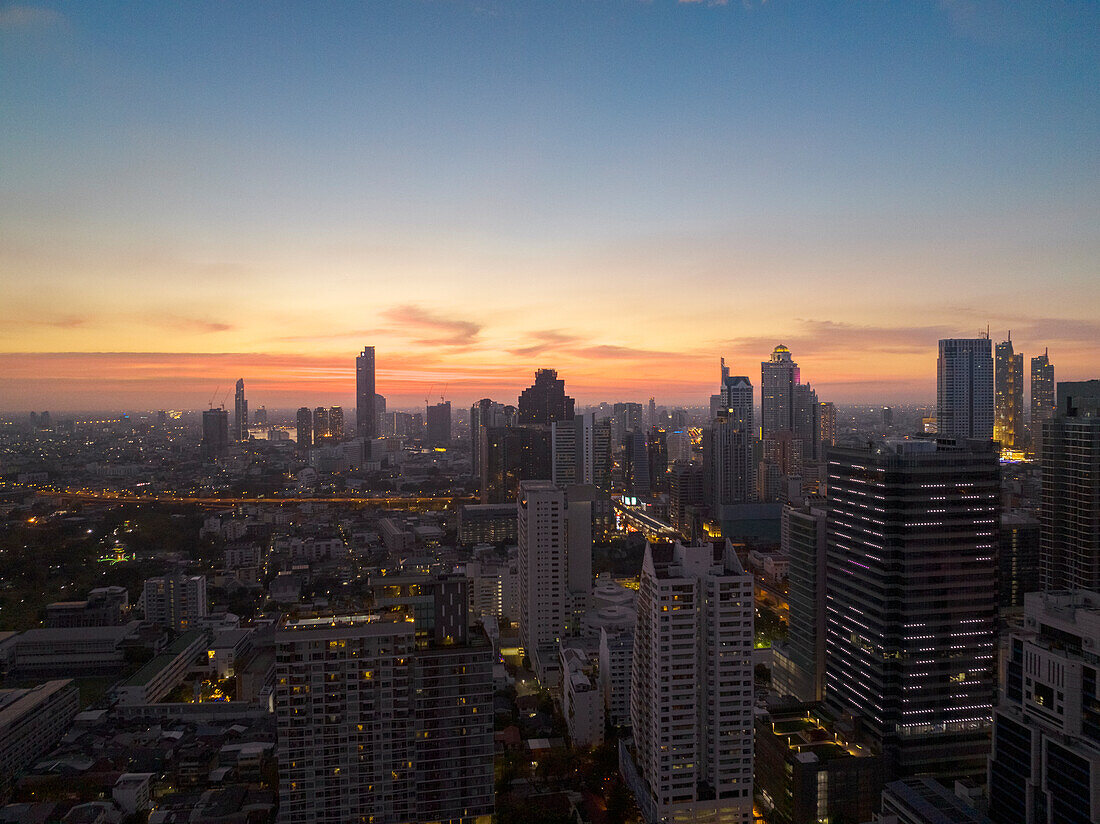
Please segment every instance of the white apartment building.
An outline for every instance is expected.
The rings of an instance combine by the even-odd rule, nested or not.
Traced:
[[[648,545],[645,551],[638,602],[638,620],[634,640],[631,687],[632,741],[620,744],[620,766],[647,822],[752,822],[754,685],[752,660],[753,634],[753,575],[745,572],[730,542],[723,546]]]
[[[600,629],[599,673],[600,685],[603,696],[606,716],[616,726],[630,725],[630,702],[631,670],[634,640],[633,630],[617,631],[605,627]]]
[[[604,708],[602,694],[592,674],[592,662],[584,649],[563,645],[560,652],[562,675],[562,708],[571,745],[575,750],[596,746],[602,743],[604,738]]]
[[[178,632],[186,632],[200,619],[208,615],[207,584],[205,576],[168,575],[145,580],[142,599],[144,607],[146,621],[156,625],[170,628]]]

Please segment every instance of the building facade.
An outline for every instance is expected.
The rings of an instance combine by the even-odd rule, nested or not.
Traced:
[[[940,339],[937,366],[937,432],[941,437],[986,439],[993,437],[994,412],[994,365],[990,339],[986,337],[973,339]]]
[[[1004,450],[1019,450],[1024,444],[1023,389],[1023,354],[1015,354],[1010,335],[1007,340],[997,344],[995,351],[995,410],[993,439],[1000,443]]]
[[[378,436],[378,424],[379,416],[376,404],[375,360],[375,347],[367,345],[356,359],[356,437],[372,439]]]

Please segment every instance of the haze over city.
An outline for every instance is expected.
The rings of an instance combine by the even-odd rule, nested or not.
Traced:
[[[514,397],[539,366],[557,368],[580,403],[654,396],[663,404],[702,404],[713,389],[719,356],[746,375],[783,342],[820,393],[837,402],[926,402],[934,400],[936,341],[986,330],[1030,356],[1049,347],[1063,379],[1090,378],[1100,339],[1100,140],[1097,5],[970,2],[932,3],[397,3],[301,5],[9,4],[0,5],[0,151],[5,160],[0,182],[0,405],[1,409],[201,408],[243,374],[253,396],[273,408],[350,401],[355,389],[351,358],[366,343],[378,347],[378,388],[394,407],[419,406],[433,385],[461,405],[480,397]]]

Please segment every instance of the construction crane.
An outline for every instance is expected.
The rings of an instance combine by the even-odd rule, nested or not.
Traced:
[[[220,385],[217,385],[208,402],[208,406],[213,410],[213,404],[218,392],[220,389]]]

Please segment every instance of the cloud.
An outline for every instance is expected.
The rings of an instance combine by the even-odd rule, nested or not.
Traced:
[[[166,316],[159,323],[184,332],[199,333],[218,333],[232,330],[235,326],[223,322],[179,316]]]
[[[557,350],[564,346],[580,340],[577,336],[556,330],[540,330],[529,333],[529,341],[523,345],[509,350],[510,354],[521,356],[534,356],[550,350]]]
[[[572,350],[575,354],[585,357],[601,359],[645,359],[670,357],[685,358],[691,356],[680,353],[673,353],[642,349],[617,345],[601,344],[582,347]]]
[[[41,7],[17,5],[11,5],[0,8],[0,31],[11,31],[45,27],[63,24],[65,20],[64,16],[55,10]]]
[[[395,326],[397,331],[403,331],[423,336],[413,341],[421,345],[431,346],[467,347],[476,343],[482,326],[476,322],[443,317],[416,304],[405,304],[383,311],[380,316]]]

